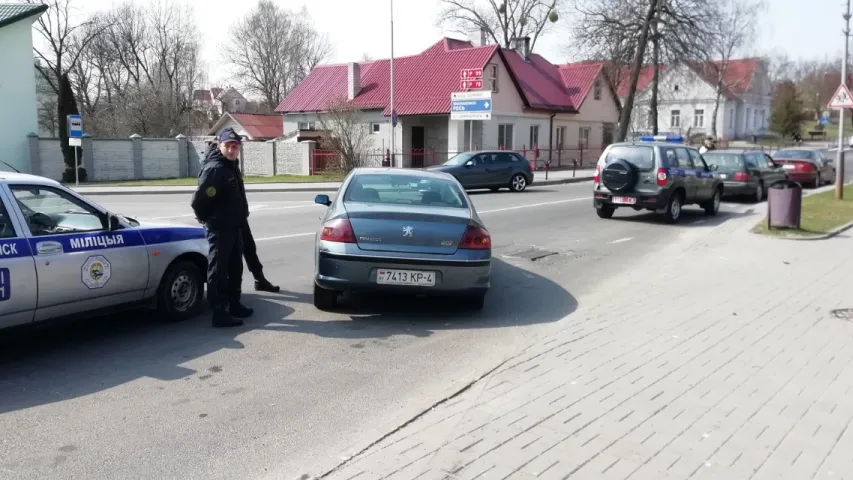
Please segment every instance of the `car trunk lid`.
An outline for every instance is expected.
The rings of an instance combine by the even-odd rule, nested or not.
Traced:
[[[345,206],[359,249],[370,251],[435,254],[449,255],[455,253],[469,223],[468,208],[428,207],[405,205],[395,205],[391,207],[387,205],[353,203],[345,202]]]

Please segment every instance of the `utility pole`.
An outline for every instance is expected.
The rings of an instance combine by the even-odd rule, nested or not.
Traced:
[[[844,145],[844,113],[845,109],[839,109],[839,130],[838,149],[836,159],[835,200],[842,200],[845,174]],[[847,63],[849,52],[850,18],[851,18],[850,7],[851,0],[846,0],[846,10],[843,16],[845,21],[844,40],[844,55],[842,61],[841,84],[847,85]]]
[[[395,158],[396,138],[396,123],[397,119],[395,111],[394,96],[394,36],[393,13],[393,0],[390,0],[391,30],[391,46],[390,69],[390,98],[391,120],[391,137],[390,141],[391,155],[390,153],[392,165],[402,167],[402,159],[401,157],[399,166],[394,159]]]

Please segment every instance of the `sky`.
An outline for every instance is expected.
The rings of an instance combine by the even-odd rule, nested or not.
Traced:
[[[437,41],[444,35],[461,38],[459,34],[435,26],[441,7],[440,0],[277,0],[282,7],[295,11],[306,5],[317,30],[328,35],[335,51],[327,64],[361,60],[365,54],[374,59],[391,57],[391,5],[393,1],[394,57],[419,53]],[[759,37],[747,55],[759,55],[783,53],[794,59],[833,57],[843,52],[844,0],[766,0],[767,6],[760,18]],[[197,23],[202,34],[202,57],[207,65],[210,80],[216,82],[224,73],[217,52],[228,43],[228,29],[235,19],[254,7],[256,0],[172,0],[185,3],[194,10]],[[551,32],[537,41],[535,52],[555,63],[572,60],[565,48],[569,41],[570,18],[566,17],[555,23]],[[118,2],[114,0],[70,0],[79,15],[95,11],[108,9]]]

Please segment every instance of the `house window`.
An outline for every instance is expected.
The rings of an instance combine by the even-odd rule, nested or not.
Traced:
[[[538,146],[539,142],[539,125],[532,125],[530,127],[529,144],[530,148]]]
[[[590,127],[581,127],[579,130],[579,147],[584,149],[589,147]]]
[[[566,135],[566,126],[560,126],[562,127],[557,127],[556,132],[556,148],[562,151]]]
[[[745,127],[746,129],[750,128],[751,109],[749,108],[746,109],[745,122]]]
[[[301,130],[315,130],[315,122],[299,122],[298,125],[298,129]]]
[[[492,92],[498,92],[498,68],[497,64],[489,64],[486,68],[485,73],[486,79],[486,83]]]
[[[671,110],[671,115],[670,126],[674,128],[680,128],[680,110]]]
[[[370,126],[370,133],[373,134],[379,134],[380,132],[380,124],[378,123],[371,123]]]
[[[498,124],[498,141],[499,147],[503,147],[505,149],[513,149],[513,124]]]
[[[735,113],[734,109],[730,109],[729,114],[729,122],[730,124],[729,128],[734,130],[735,126]]]
[[[650,129],[654,127],[655,119],[652,111],[651,110],[648,112],[647,119],[647,127]]]
[[[674,86],[674,91],[679,91],[679,86],[677,85]]]
[[[694,126],[698,128],[704,128],[704,109],[698,109],[694,110]]]
[[[760,115],[758,110],[755,110],[755,115],[754,126],[758,129],[761,125],[760,119]]]
[[[594,99],[596,100],[600,100],[601,98],[601,92],[602,90],[601,83],[597,80],[594,86]]]

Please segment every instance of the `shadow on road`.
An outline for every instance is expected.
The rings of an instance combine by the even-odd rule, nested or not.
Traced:
[[[41,328],[0,333],[0,414],[89,395],[147,377],[168,381],[188,380],[198,372],[183,364],[222,349],[244,349],[244,345],[235,337],[254,330],[310,334],[328,338],[352,339],[385,338],[395,335],[426,337],[439,330],[498,328],[557,321],[576,310],[577,303],[571,294],[550,280],[494,258],[493,263],[493,283],[483,311],[474,313],[457,309],[452,300],[376,296],[352,298],[341,314],[320,314],[311,305],[311,294],[284,291],[280,296],[244,294],[245,302],[257,310],[244,327],[233,329],[212,329],[207,314],[180,324],[164,324],[151,319],[149,312],[136,312],[107,316],[92,320],[62,323]],[[298,307],[303,318],[296,318],[291,303]],[[285,355],[294,355],[292,342]],[[250,356],[259,352],[245,352]]]
[[[721,225],[727,221],[753,214],[755,210],[750,208],[742,212],[719,210],[717,214],[712,216],[705,214],[704,210],[696,206],[687,206],[682,210],[681,217],[678,223],[674,225],[666,225],[662,215],[654,212],[643,211],[637,212],[632,209],[626,208],[617,209],[610,221],[619,221],[645,223],[657,223],[663,226],[680,227],[713,227]]]

